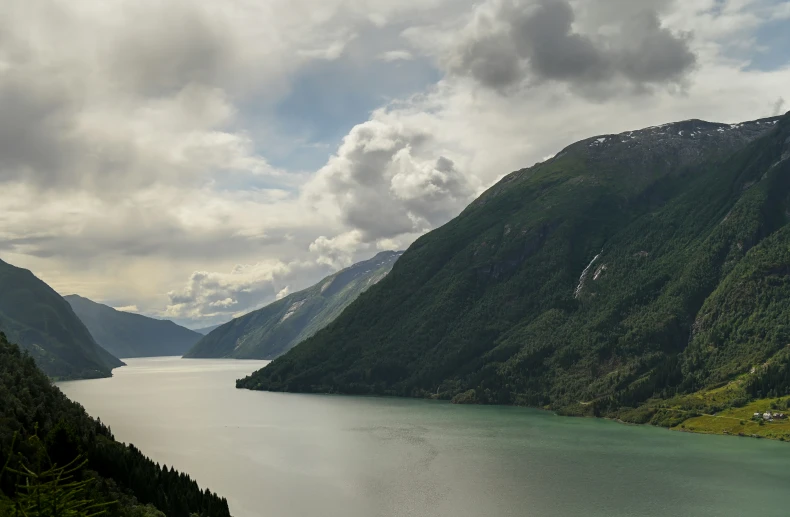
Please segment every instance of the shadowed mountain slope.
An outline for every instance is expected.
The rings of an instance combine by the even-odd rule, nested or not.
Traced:
[[[45,373],[58,379],[106,377],[111,375],[111,369],[124,364],[100,347],[74,312],[68,302],[45,283],[28,271],[0,261],[0,330],[30,354]]]
[[[199,333],[180,326],[169,320],[160,320],[133,313],[124,312],[77,295],[67,295],[65,298],[96,340],[98,344],[114,355],[121,358],[167,356],[181,356],[187,351],[202,337]]]

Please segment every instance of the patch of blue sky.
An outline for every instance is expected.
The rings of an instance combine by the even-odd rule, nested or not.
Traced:
[[[762,71],[773,70],[787,66],[790,62],[790,19],[786,18],[784,19],[778,19],[769,21],[761,26],[754,34],[755,42],[757,48],[751,57],[751,61],[749,69]]]
[[[400,34],[408,25],[399,24],[377,27],[371,24],[358,32],[355,38],[346,44],[341,56],[336,59],[315,59],[309,62],[291,79],[288,93],[273,106],[256,106],[254,102],[240,108],[245,127],[256,142],[257,150],[275,167],[291,171],[314,171],[324,165],[329,157],[335,153],[343,138],[356,125],[368,120],[371,112],[396,99],[403,99],[424,91],[441,79],[441,73],[429,59],[418,57],[413,58],[405,49],[409,46]],[[389,52],[390,59],[381,58]]]
[[[322,166],[329,155],[334,152],[353,126],[368,120],[372,111],[387,104],[390,100],[404,98],[426,89],[440,79],[440,73],[427,60],[399,60],[393,61],[373,60],[363,65],[349,60],[316,62],[296,77],[289,95],[274,108],[274,123],[283,134],[296,136],[302,143],[284,155],[268,152],[266,156],[274,166],[289,169],[309,170]]]

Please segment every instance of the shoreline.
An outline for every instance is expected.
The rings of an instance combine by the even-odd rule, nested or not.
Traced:
[[[754,421],[743,417],[722,415],[721,413],[750,411],[756,407],[762,407],[782,399],[757,399],[740,408],[731,408],[718,414],[702,414],[687,418],[672,426],[664,426],[646,422],[635,422],[621,419],[617,417],[576,414],[563,414],[560,410],[548,409],[544,407],[510,404],[461,403],[450,400],[431,397],[416,397],[392,395],[334,393],[326,392],[306,392],[259,390],[237,387],[236,389],[298,395],[311,395],[409,400],[419,400],[463,406],[464,405],[487,406],[509,408],[523,408],[548,412],[558,416],[570,418],[586,418],[606,420],[620,424],[636,426],[647,426],[670,431],[694,434],[726,436],[740,438],[763,439],[781,442],[790,442],[790,419],[761,425]],[[719,427],[701,426],[710,419],[724,419],[744,422],[743,427],[747,427],[746,423],[750,423],[764,431],[778,431],[780,435],[737,432],[733,432]],[[693,422],[694,425],[686,426],[687,422]]]

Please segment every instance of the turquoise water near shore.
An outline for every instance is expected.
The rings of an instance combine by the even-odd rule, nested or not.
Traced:
[[[112,378],[59,383],[64,393],[110,426],[117,439],[134,444],[154,460],[187,472],[202,485],[227,497],[235,517],[476,517],[480,516],[559,517],[663,517],[667,516],[726,517],[756,513],[764,517],[787,517],[790,509],[785,496],[790,488],[790,444],[732,437],[696,435],[643,426],[631,426],[603,420],[560,417],[547,412],[513,407],[461,406],[423,400],[284,394],[236,390],[233,381],[265,365],[266,361],[192,360],[176,358],[127,359],[128,366],[115,370]]]

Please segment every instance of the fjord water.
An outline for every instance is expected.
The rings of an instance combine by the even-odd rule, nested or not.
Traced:
[[[521,408],[464,406],[417,400],[282,394],[236,390],[233,381],[261,367],[266,361],[194,360],[175,358],[126,359],[128,366],[115,370],[112,378],[60,383],[62,391],[108,425],[119,440],[135,444],[154,460],[188,473],[202,485],[227,497],[235,517],[450,517],[509,516],[571,517],[736,516],[758,512],[762,517],[790,515],[785,496],[790,485],[790,444],[728,437],[694,435],[641,426],[629,426],[601,420],[558,417],[551,413]]]

